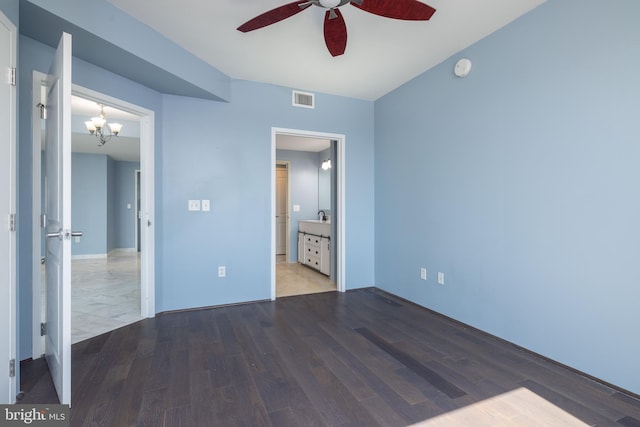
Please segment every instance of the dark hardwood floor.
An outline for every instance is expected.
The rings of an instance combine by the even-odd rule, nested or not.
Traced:
[[[73,345],[71,426],[310,426],[492,426],[555,425],[640,426],[640,401],[523,350],[376,289],[360,289],[341,294],[335,292],[283,298],[276,301],[161,315]],[[45,364],[39,360],[22,364],[22,386],[25,394],[19,403],[53,403],[57,401]]]

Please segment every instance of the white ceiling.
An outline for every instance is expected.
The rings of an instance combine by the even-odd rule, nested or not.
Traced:
[[[74,95],[72,98],[71,109],[72,107],[72,115],[85,116],[87,121],[92,117],[98,116],[100,112],[99,104],[95,101],[88,100]],[[139,121],[139,117],[135,115],[112,107],[104,104],[104,112],[106,117],[112,121],[116,120]]]
[[[281,134],[276,134],[276,148],[280,150],[292,150],[296,151],[319,152],[330,148],[331,139],[323,139],[310,137]]]
[[[247,33],[240,33],[236,28],[253,17],[289,2],[289,0],[135,0],[107,0],[231,77],[368,100],[375,100],[541,4],[546,0],[424,0],[437,10],[430,21],[403,21],[385,18],[365,12],[348,4],[340,7],[348,29],[348,41],[345,54],[334,58],[328,52],[324,42],[322,29],[324,9],[314,6],[273,25]]]

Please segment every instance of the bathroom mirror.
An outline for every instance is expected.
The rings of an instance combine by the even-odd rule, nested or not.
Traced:
[[[328,211],[331,209],[331,169],[327,169],[319,168],[318,173],[318,209]]]

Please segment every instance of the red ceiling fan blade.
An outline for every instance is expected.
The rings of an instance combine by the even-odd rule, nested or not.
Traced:
[[[324,32],[325,42],[328,49],[333,57],[341,55],[345,52],[347,41],[347,28],[343,17],[338,8],[337,9],[327,10],[325,14],[324,27]]]
[[[301,5],[302,1],[294,1],[296,2],[289,3],[266,12],[248,21],[236,29],[242,32],[248,32],[267,26],[285,19],[294,15],[311,6],[311,3]]]
[[[370,13],[385,17],[404,20],[429,20],[436,10],[432,7],[420,2],[416,0],[363,0],[361,5],[352,1],[351,4],[354,6]]]

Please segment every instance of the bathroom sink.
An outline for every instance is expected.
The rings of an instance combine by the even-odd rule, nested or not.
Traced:
[[[312,220],[302,220],[298,222],[299,228],[298,226],[299,231],[307,233],[312,234],[329,237],[330,235],[331,225],[330,221]]]

